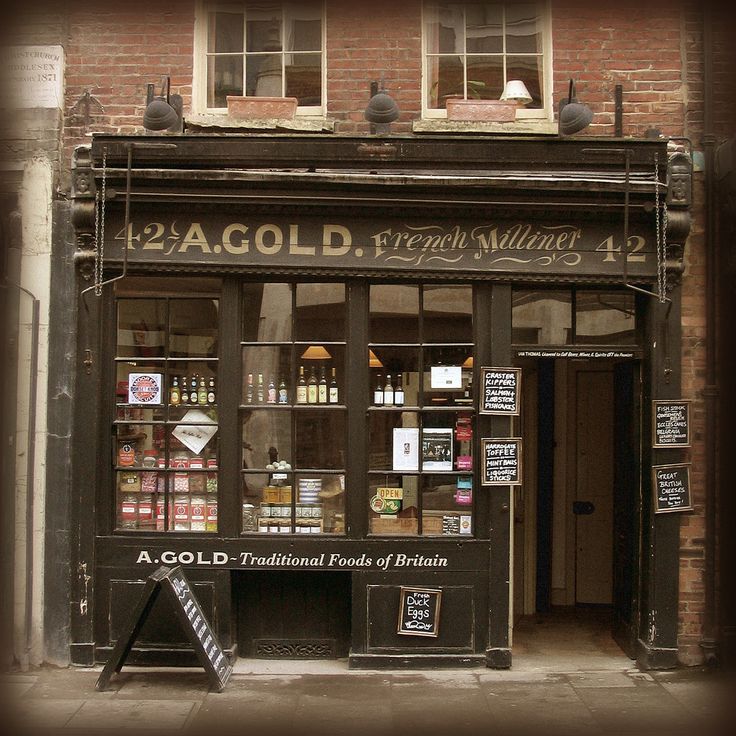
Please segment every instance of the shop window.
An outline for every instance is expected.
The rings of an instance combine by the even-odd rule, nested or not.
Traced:
[[[243,285],[243,330],[241,343],[243,384],[240,391],[240,415],[242,431],[242,530],[244,534],[345,534],[346,407],[345,400],[346,297],[344,283],[260,283]]]
[[[572,294],[570,290],[535,290],[513,289],[512,325],[512,343],[522,345],[566,345],[572,343]]]
[[[195,72],[196,90],[202,103],[196,107],[210,112],[225,111],[227,107],[227,96],[280,97],[297,98],[298,114],[323,114],[324,69],[323,2],[311,0],[300,2],[258,2],[199,2],[197,13],[197,32],[195,36]]]
[[[631,345],[636,343],[635,296],[631,291],[593,291],[575,290],[575,339],[577,344]]]
[[[516,118],[549,118],[551,110],[551,35],[548,2],[458,2],[439,0],[426,0],[424,4],[423,38],[424,48],[424,80],[423,89],[424,113],[426,117],[444,117],[447,99],[451,97],[466,99],[500,99],[508,80],[521,80],[527,88],[532,101],[517,110]]]
[[[384,284],[370,286],[369,348],[367,358],[370,386],[368,421],[368,445],[370,533],[380,535],[459,536],[472,533],[473,458],[471,449],[474,422],[472,372],[473,361],[472,288],[468,286],[409,286]]]
[[[115,410],[113,459],[116,503],[115,526],[117,530],[153,532],[217,532],[219,448],[218,415],[218,337],[219,283],[213,280],[211,295],[193,292],[193,282],[182,283],[180,290],[170,281],[168,296],[154,288],[153,280],[140,279],[118,286],[116,306]],[[158,294],[155,298],[132,296],[136,292]]]

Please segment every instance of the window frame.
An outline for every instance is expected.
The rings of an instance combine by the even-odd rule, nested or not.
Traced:
[[[551,0],[537,0],[542,18],[542,51],[540,55],[542,60],[542,78],[543,90],[542,95],[543,107],[536,109],[517,109],[516,114],[516,121],[532,122],[537,121],[549,122],[554,119],[553,99],[552,95],[553,79],[553,53]],[[440,120],[447,119],[447,111],[443,108],[430,108],[429,104],[426,81],[429,75],[426,29],[427,11],[428,6],[438,0],[423,0],[421,10],[421,43],[422,65],[421,92],[422,118]],[[506,57],[514,54],[507,54],[505,50],[502,54],[504,67],[504,79],[506,74]],[[465,70],[467,53],[465,50],[456,55],[462,58]],[[457,0],[456,4],[466,6],[473,4],[470,0]],[[500,4],[505,8],[510,3],[506,0]],[[463,99],[467,99],[467,88],[465,90]]]
[[[247,0],[196,0],[195,7],[193,57],[192,102],[192,109],[195,114],[227,115],[227,107],[207,107],[208,40],[208,13],[239,7],[244,9],[248,4]],[[322,14],[321,31],[321,73],[320,77],[321,91],[321,105],[298,106],[296,112],[298,117],[324,117],[326,113],[327,69],[326,25],[327,19],[325,0],[321,0],[320,5]],[[284,54],[291,53],[283,50],[278,52],[282,58],[282,70]],[[316,51],[303,53],[316,54]],[[243,58],[246,52],[242,51]]]

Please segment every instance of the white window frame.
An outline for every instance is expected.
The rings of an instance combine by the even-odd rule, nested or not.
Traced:
[[[542,108],[534,109],[519,108],[516,112],[516,120],[531,122],[535,120],[544,121],[552,121],[554,117],[552,94],[553,78],[553,57],[551,0],[537,0],[542,16],[542,51],[541,55],[543,67],[542,75],[543,89],[542,99],[544,104]],[[421,85],[422,115],[423,119],[446,119],[447,113],[445,109],[432,108],[428,107],[428,97],[426,81],[429,75],[426,30],[426,6],[433,0],[425,0],[422,4],[421,32],[422,48],[422,76]],[[504,69],[504,79],[506,74],[506,55],[504,51],[503,55]],[[472,3],[458,0],[458,4],[468,5]],[[512,4],[506,0],[501,4],[506,5]],[[465,50],[459,56],[465,57]]]
[[[227,114],[227,107],[207,107],[207,55],[208,13],[214,10],[241,9],[248,4],[247,0],[226,2],[227,0],[216,1],[210,0],[196,0],[195,7],[193,75],[192,86],[192,111],[196,114]],[[326,15],[325,0],[321,2],[322,18],[321,29],[322,33],[321,46],[321,105],[313,106],[298,106],[296,112],[297,116],[324,117],[327,103],[326,96],[327,84]],[[287,52],[281,51],[282,59]]]

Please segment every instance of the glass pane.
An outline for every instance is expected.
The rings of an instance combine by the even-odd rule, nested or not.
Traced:
[[[165,401],[165,386],[164,363],[138,361],[134,362],[116,362],[116,419],[127,421],[143,421],[164,420],[163,409]]]
[[[199,484],[188,491],[176,490],[187,485],[182,479],[185,474],[175,472],[169,480],[169,530],[175,531],[198,532],[217,531],[218,505],[217,493],[209,493],[204,490],[199,490]],[[190,472],[189,477],[191,483],[194,475]],[[159,517],[158,510],[156,515],[157,521]]]
[[[368,461],[370,470],[418,471],[419,467],[419,415],[415,412],[397,411],[386,411],[370,412],[368,419]]]
[[[620,291],[612,292],[588,291],[577,290],[576,295],[576,344],[636,344],[635,298],[633,293]]]
[[[536,56],[509,56],[507,59],[507,79],[515,79],[522,80],[525,84],[533,100],[524,107],[529,108],[542,108],[542,57]]]
[[[467,44],[466,49],[467,53],[503,53],[503,7],[499,4],[483,4],[470,4],[466,5]]]
[[[296,468],[305,469],[309,468],[340,469],[345,467],[345,449],[346,423],[344,411],[336,410],[305,409],[295,412],[295,433],[294,464]]]
[[[288,481],[279,486],[269,484],[277,482],[271,479],[271,474],[259,474],[245,473],[242,477],[242,497],[241,510],[242,532],[247,533],[270,533],[273,526],[273,533],[280,533],[280,522],[283,518],[281,504],[287,505],[289,509],[285,519],[290,525],[291,491],[290,475],[286,477]],[[272,513],[272,504],[279,504],[278,513]]]
[[[503,58],[499,56],[475,56],[467,58],[468,99],[499,99],[503,91],[505,84],[503,69]]]
[[[264,469],[282,474],[291,472],[293,459],[291,441],[291,416],[289,411],[252,410],[244,412],[242,422],[242,468],[247,469]]]
[[[430,3],[425,8],[425,36],[427,53],[463,53],[464,23],[463,5],[455,3]]]
[[[472,531],[472,476],[423,475],[422,480],[422,536],[453,536],[470,535]]]
[[[208,83],[207,106],[213,108],[223,108],[227,106],[226,96],[231,95],[239,96],[243,94],[243,60],[241,55],[233,56],[208,57]]]
[[[572,343],[572,304],[570,291],[554,290],[537,291],[525,290],[513,290],[512,325],[512,343],[522,345],[567,345]]]
[[[301,2],[284,4],[285,32],[285,49],[289,51],[320,51],[322,47],[322,6],[320,2]]]
[[[166,384],[166,400],[171,410],[170,419],[180,419],[188,408],[194,406],[211,408],[216,405],[219,391],[219,385],[217,379],[217,364],[213,362],[195,361],[176,361],[167,363],[168,372]]]
[[[297,345],[299,365],[294,395],[294,402],[298,404],[345,404],[345,395],[344,346],[338,345],[324,345]]]
[[[243,13],[216,12],[208,15],[209,24],[208,31],[208,52],[227,53],[243,52]]]
[[[370,289],[370,310],[369,341],[373,343],[419,343],[419,288],[415,286],[387,285],[372,285]]]
[[[190,299],[180,300],[172,299],[170,303],[169,353],[170,357],[217,357],[218,345],[217,337],[218,333],[218,301],[210,299]]]
[[[418,476],[400,475],[372,475],[369,479],[370,517],[370,533],[382,535],[416,535],[418,531],[418,490],[419,480]]]
[[[345,475],[339,474],[297,475],[296,484],[297,493],[295,508],[295,533],[300,534],[331,533],[345,534]]]
[[[321,81],[322,77],[321,66],[321,54],[287,54],[285,64],[286,87],[285,94],[289,97],[296,97],[300,106],[314,106],[322,104],[321,93]]]
[[[370,390],[369,403],[375,406],[383,406],[400,405],[418,406],[419,400],[418,348],[406,347],[376,347],[369,350],[368,362],[370,374],[369,386]]]
[[[471,413],[435,412],[428,412],[422,415],[423,426],[421,435],[420,456],[421,471],[472,471],[472,445],[473,425]]]
[[[155,424],[132,423],[128,424],[118,424],[115,428],[115,444],[113,464],[121,468],[133,468],[156,467],[158,455],[163,455],[164,424]],[[141,490],[139,485],[133,490]]]
[[[140,490],[148,485],[140,477],[151,474],[120,471],[117,475],[116,530],[164,531],[164,502],[165,494]],[[153,472],[154,482],[157,474]]]
[[[243,384],[241,392],[241,403],[245,405],[260,404],[288,404],[293,402],[294,395],[291,362],[291,346],[279,346],[263,347],[245,347],[242,352],[243,376]]]
[[[466,405],[472,403],[472,347],[438,347],[424,348],[424,397],[423,402],[425,406],[439,406]]]
[[[119,299],[118,304],[117,353],[119,357],[164,357],[165,343],[166,311],[166,300],[154,299]]]
[[[539,3],[524,3],[520,4],[506,3],[506,53],[542,53],[541,19],[539,13]]]
[[[427,65],[427,96],[429,108],[444,109],[446,106],[446,100],[448,96],[464,96],[464,69],[461,57],[455,56],[429,56],[426,61]]]
[[[253,4],[249,5],[247,13],[246,30],[246,51],[250,52],[271,51],[281,51],[281,3],[259,2],[257,5]]]
[[[243,340],[249,342],[261,341],[270,342],[290,341],[291,337],[291,324],[292,312],[291,285],[282,283],[254,283],[243,285]]]
[[[472,317],[472,288],[468,286],[425,286],[423,304],[423,333],[425,342],[473,342]]]
[[[282,74],[282,55],[278,53],[267,54],[247,55],[246,60],[246,74],[245,95],[250,96],[283,97]]]
[[[296,289],[296,340],[313,341],[319,340],[330,341],[343,341],[345,337],[345,284],[318,283],[316,284],[297,284]]]

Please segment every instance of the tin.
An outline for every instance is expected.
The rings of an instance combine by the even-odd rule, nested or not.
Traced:
[[[136,529],[138,521],[138,499],[137,495],[129,493],[124,493],[121,498],[119,521],[121,529]]]

